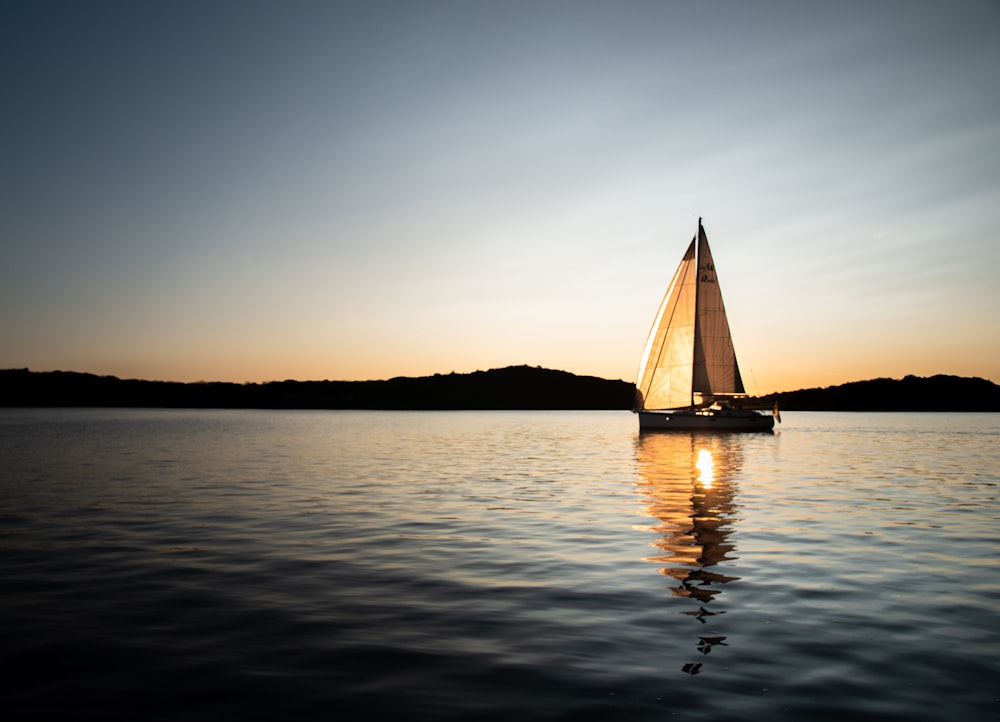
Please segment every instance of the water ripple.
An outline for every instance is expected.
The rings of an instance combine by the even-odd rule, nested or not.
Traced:
[[[1000,670],[1000,549],[996,536],[1000,424],[989,415],[788,414],[776,436],[636,435],[632,415],[613,413],[438,413],[97,410],[9,410],[0,412],[0,538],[3,542],[0,644],[10,718],[261,719],[403,716],[409,719],[797,720],[801,719],[976,720],[997,717]]]

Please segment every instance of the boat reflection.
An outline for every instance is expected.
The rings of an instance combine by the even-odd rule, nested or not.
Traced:
[[[700,433],[684,433],[639,435],[636,442],[636,455],[639,472],[639,488],[650,516],[659,522],[650,528],[660,535],[652,544],[658,552],[646,559],[660,565],[659,573],[671,578],[671,596],[690,599],[690,607],[679,613],[694,617],[704,625],[709,617],[725,613],[718,603],[723,586],[739,579],[725,573],[725,563],[736,559],[733,535],[737,512],[735,479],[742,460],[741,437]],[[726,646],[726,636],[714,633],[699,637],[695,647],[703,655],[708,655],[715,646]],[[704,665],[698,662],[685,664],[681,671],[691,674],[698,674]]]

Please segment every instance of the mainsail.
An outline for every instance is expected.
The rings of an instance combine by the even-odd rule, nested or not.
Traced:
[[[713,396],[743,394],[744,388],[738,367],[728,322],[707,237],[699,219],[698,233],[689,246],[660,305],[646,344],[638,374],[636,409],[676,409],[694,405],[696,393],[704,399]]]

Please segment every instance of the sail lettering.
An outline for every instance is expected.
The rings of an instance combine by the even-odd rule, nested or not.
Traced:
[[[699,265],[699,271],[701,272],[700,279],[701,283],[716,283],[716,280],[714,263],[710,262],[706,262]]]

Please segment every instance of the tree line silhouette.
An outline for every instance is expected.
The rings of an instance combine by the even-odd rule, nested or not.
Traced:
[[[523,365],[461,374],[456,373],[364,381],[279,381],[256,383],[148,381],[65,371],[33,372],[26,369],[0,370],[0,407],[124,407],[292,409],[523,410],[622,410],[631,408],[635,390],[633,383]],[[766,395],[755,401],[768,406],[776,404],[783,410],[889,411],[1000,411],[1000,386],[986,379],[938,375],[930,377],[907,376],[898,380],[884,378]]]
[[[821,388],[812,388],[766,395],[760,399],[767,404],[776,403],[783,410],[863,411],[1000,411],[1000,386],[982,378],[945,375],[922,377],[908,375],[901,379],[880,378]]]
[[[0,371],[0,406],[83,406],[106,407],[229,408],[332,409],[413,409],[417,410],[504,409],[618,409],[630,407],[634,384],[527,366],[513,366],[506,368],[466,373],[365,381],[281,381],[241,384],[222,382],[181,383],[161,381],[123,380],[116,377],[73,372],[31,372],[26,369]]]

